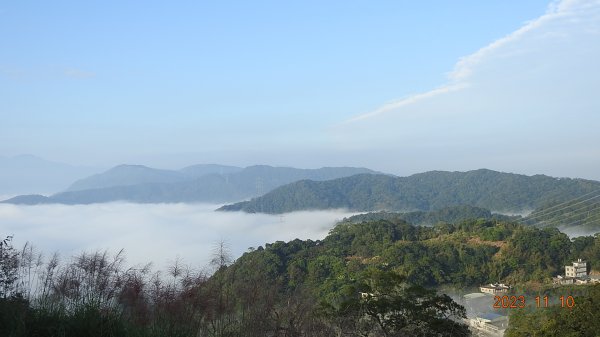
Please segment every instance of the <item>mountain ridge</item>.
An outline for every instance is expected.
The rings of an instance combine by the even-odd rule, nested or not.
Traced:
[[[241,168],[211,164],[207,164],[189,166],[179,171],[154,169],[139,165],[120,165],[100,174],[91,176],[75,184],[75,189],[65,191],[48,196],[34,195],[21,195],[1,202],[5,203],[26,204],[55,203],[64,204],[85,204],[124,201],[140,203],[161,203],[194,202],[221,203],[242,200],[265,193],[279,186],[295,181],[308,178],[318,180],[324,180],[361,173],[378,173],[365,168],[341,167],[327,167],[316,169],[300,169],[288,167],[274,167],[266,165],[257,165]],[[122,181],[133,174],[132,185]],[[76,186],[93,186],[101,187],[79,190]],[[137,171],[143,173],[141,177],[134,176]],[[215,173],[214,170],[227,173]]]
[[[65,191],[66,192],[103,188],[110,187],[135,185],[145,183],[170,182],[183,181],[187,177],[182,173],[172,170],[155,169],[142,165],[120,164],[104,172],[93,175],[76,181],[69,186]]]
[[[488,169],[479,169],[465,172],[432,171],[420,173],[405,177],[395,177],[379,175],[358,175],[320,182],[304,180],[282,186],[262,196],[251,200],[223,206],[218,210],[229,211],[240,211],[278,214],[293,211],[344,208],[354,211],[379,211],[383,210],[400,212],[433,210],[445,207],[459,205],[470,205],[484,208],[499,212],[508,212],[534,209],[555,202],[563,201],[600,189],[600,182],[576,178],[556,178],[538,174],[531,176],[493,171]]]

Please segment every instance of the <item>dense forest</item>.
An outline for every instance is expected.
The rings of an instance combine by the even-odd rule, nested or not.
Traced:
[[[362,213],[345,218],[342,222],[357,223],[379,220],[397,221],[402,220],[414,225],[423,226],[432,226],[440,222],[457,223],[469,219],[488,219],[503,220],[507,221],[512,219],[516,220],[520,218],[516,216],[509,216],[493,213],[486,209],[478,207],[466,205],[445,207],[439,210],[427,211],[401,212],[389,212],[385,211]]]
[[[540,175],[528,176],[481,169],[467,172],[453,172],[435,171],[417,174],[406,177],[397,177],[381,175],[358,175],[326,181],[315,181],[305,180],[282,186],[260,197],[247,201],[222,207],[221,210],[269,213],[281,213],[299,210],[344,208],[356,211],[429,211],[457,205],[470,205],[484,208],[498,212],[517,212],[531,210],[551,204],[563,202],[600,189],[600,182],[580,179],[556,178]]]
[[[297,240],[273,243],[250,249],[233,262],[224,243],[216,246],[211,272],[200,273],[176,261],[165,274],[152,272],[149,266],[125,267],[122,254],[111,255],[106,253],[83,254],[61,262],[56,255],[44,260],[30,245],[18,250],[11,245],[10,238],[2,241],[0,279],[0,334],[4,336],[370,336],[466,336],[470,333],[462,320],[466,310],[444,294],[437,293],[438,286],[469,287],[497,281],[525,285],[541,284],[562,271],[564,265],[577,258],[585,258],[592,269],[600,270],[600,235],[573,239],[553,228],[532,228],[505,221],[484,219],[463,221],[457,224],[439,223],[431,227],[413,226],[400,219],[360,222],[340,221],[323,240]],[[592,303],[577,310],[591,310],[596,304]],[[545,319],[534,315],[530,322]],[[547,315],[564,314],[547,311]]]
[[[290,288],[296,284],[312,284],[322,290],[322,294],[340,287],[347,281],[355,278],[355,274],[369,267],[384,268],[404,276],[410,282],[426,286],[451,285],[464,287],[499,281],[515,283],[550,281],[551,277],[562,272],[565,264],[577,258],[585,258],[593,269],[600,269],[600,237],[579,237],[572,240],[555,228],[538,229],[526,227],[513,223],[482,219],[465,221],[458,224],[441,223],[432,227],[413,226],[401,220],[354,223],[340,222],[323,241],[306,241],[276,242],[240,257],[231,269],[244,267],[246,259],[255,258],[271,262],[264,266],[267,270],[277,267],[277,274]]]

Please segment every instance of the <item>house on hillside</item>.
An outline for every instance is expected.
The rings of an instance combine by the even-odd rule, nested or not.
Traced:
[[[507,293],[511,288],[510,286],[502,283],[492,283],[494,284],[485,285],[480,287],[480,291],[483,293],[494,294],[503,293]]]
[[[575,262],[573,262],[571,266],[565,266],[565,276],[568,277],[579,278],[583,278],[587,277],[588,273],[587,272],[587,263],[581,259],[577,259],[579,260]]]
[[[575,279],[571,277],[567,277],[560,275],[558,275],[552,279],[554,284],[563,285],[568,285],[573,284],[575,283]]]
[[[582,284],[595,283],[600,282],[600,279],[595,277],[593,278],[588,275],[587,269],[587,265],[586,261],[582,261],[582,259],[578,259],[577,261],[572,262],[572,265],[565,266],[565,276],[559,275],[553,279],[553,283],[558,284],[564,285],[571,284]]]

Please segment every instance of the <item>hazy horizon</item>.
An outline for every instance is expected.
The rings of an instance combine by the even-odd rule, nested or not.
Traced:
[[[27,159],[39,161],[40,165],[27,166],[17,162],[10,164],[11,157],[0,158],[0,174],[5,181],[0,187],[0,202],[21,195],[40,195],[49,196],[66,191],[74,183],[82,179],[103,173],[119,165],[143,165],[150,168],[176,171],[192,165],[201,164],[222,164],[220,163],[196,163],[179,166],[166,166],[160,165],[152,166],[147,164],[133,163],[123,163],[107,167],[95,167],[76,165],[69,163],[62,163],[54,161],[47,161],[43,158],[26,154]],[[584,179],[600,181],[600,177],[596,178],[594,175],[584,176],[553,175],[548,172],[535,172],[495,169],[491,167],[475,167],[463,170],[433,169],[428,171],[468,171],[482,169],[488,169],[496,171],[530,176],[538,174],[543,174],[558,178],[567,178]],[[370,169],[386,174],[391,174],[401,177],[406,177],[426,171],[418,171],[403,173],[385,171],[370,167],[361,166],[365,168]],[[293,167],[302,169],[318,169],[327,165],[313,167],[309,166]],[[59,167],[51,167],[50,172],[46,172],[45,167],[48,163]],[[243,168],[251,165],[242,165],[228,164]],[[253,165],[269,165],[268,163],[257,163]],[[230,203],[242,200],[229,200]],[[269,166],[278,167],[276,164]],[[283,165],[281,167],[292,167]],[[349,165],[339,165],[348,167]]]

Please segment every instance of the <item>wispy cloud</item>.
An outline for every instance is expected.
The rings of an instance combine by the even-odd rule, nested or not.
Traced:
[[[563,0],[563,1],[551,3],[548,8],[545,14],[534,20],[528,22],[523,26],[517,30],[495,41],[473,53],[460,59],[455,66],[452,72],[448,74],[450,80],[456,82],[467,80],[477,66],[487,57],[506,45],[519,40],[529,32],[534,30],[553,20],[558,17],[573,14],[572,11],[579,7],[581,3],[585,3],[585,1],[575,0]]]
[[[460,90],[466,88],[470,85],[469,78],[481,63],[504,47],[519,40],[531,32],[560,17],[568,16],[575,17],[582,12],[598,6],[600,1],[596,0],[592,1],[578,0],[564,0],[551,3],[548,7],[546,13],[538,18],[526,23],[520,28],[513,32],[481,48],[474,53],[461,58],[457,62],[452,71],[447,74],[450,83],[423,93],[419,93],[391,103],[388,103],[374,110],[351,118],[345,121],[345,123],[350,123],[369,119],[440,95]],[[549,32],[548,34],[561,34],[554,32]]]
[[[413,95],[403,99],[386,104],[377,109],[367,113],[359,115],[348,120],[347,119],[347,123],[355,122],[377,116],[390,111],[395,110],[408,105],[433,97],[462,89],[466,87],[466,84],[462,83],[458,83],[456,84],[446,85],[427,92]]]

